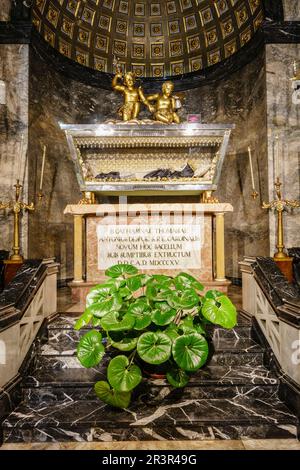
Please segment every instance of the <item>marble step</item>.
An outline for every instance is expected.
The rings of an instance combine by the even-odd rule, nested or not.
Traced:
[[[232,360],[239,360],[238,356],[247,355],[249,354],[249,356],[258,354],[260,359],[262,359],[263,350],[259,344],[249,338],[238,338],[234,339],[221,337],[214,337],[212,343],[212,347],[214,351],[214,356],[216,357],[221,354],[228,354],[233,357]],[[56,341],[47,342],[41,346],[40,354],[44,356],[72,356],[76,355],[76,350],[78,342],[77,340],[73,340],[71,335],[67,334],[57,337]]]
[[[80,312],[76,313],[70,313],[70,314],[62,312],[58,312],[56,317],[49,323],[47,328],[50,330],[53,329],[73,329],[75,323],[77,319],[81,314]],[[251,323],[249,319],[243,313],[239,313],[238,315],[238,319],[236,328],[241,327],[245,327],[250,326]]]
[[[48,326],[48,342],[57,342],[65,336],[69,337],[71,341],[78,341],[80,337],[93,327],[80,329],[79,331],[74,330],[74,325],[78,316],[59,315],[58,318],[54,319]],[[244,317],[240,317],[238,325],[234,329],[230,330],[215,326],[208,327],[208,331],[211,336],[215,338],[226,338],[234,340],[241,338],[250,338],[251,334],[251,323]]]
[[[157,404],[162,404],[166,401],[169,402],[184,398],[185,399],[231,399],[237,396],[244,396],[265,399],[278,399],[278,386],[264,385],[227,385],[213,386],[207,385],[204,387],[186,387],[183,389],[172,389],[168,387],[143,387],[143,383],[134,393],[135,400],[139,403],[152,405]],[[62,402],[66,400],[73,401],[78,401],[95,400],[96,398],[93,386],[70,387],[66,386],[45,386],[33,388],[27,388],[23,389],[23,395],[24,401],[32,406],[43,402],[48,404],[52,402]]]
[[[84,369],[82,365],[79,362],[76,356],[76,350],[71,350],[59,353],[54,351],[52,348],[45,348],[41,354],[37,355],[34,359],[32,369],[57,369],[55,370],[72,368],[77,369]],[[209,361],[209,365],[230,366],[234,367],[239,366],[250,366],[254,368],[263,364],[263,358],[264,354],[263,350],[255,352],[240,352],[232,355],[228,350],[226,351],[216,351]]]
[[[271,386],[279,384],[279,380],[275,374],[267,369],[263,366],[259,366],[255,369],[250,366],[238,366],[234,367],[226,366],[217,366],[211,365],[203,368],[191,375],[188,386],[192,387],[212,385],[216,386],[223,385],[242,385],[246,384],[255,385],[266,385]],[[71,387],[90,386],[98,380],[104,380],[106,376],[106,364],[101,367],[88,369],[83,368],[79,370],[74,368],[55,370],[43,369],[37,370],[32,374],[27,376],[23,382],[23,386],[29,388],[33,387],[54,386],[66,386]],[[169,385],[166,379],[156,379],[148,378],[144,380],[152,386],[158,387],[164,387]]]
[[[237,327],[232,330],[228,330],[220,328],[212,328],[208,329],[208,333],[211,338],[215,341],[225,340],[236,341],[240,339],[250,339],[251,335],[251,326],[243,326],[241,327]],[[48,343],[50,344],[65,343],[63,344],[72,343],[77,344],[83,335],[91,329],[82,329],[78,331],[71,329],[65,329],[53,328],[48,331]]]
[[[219,366],[207,366],[191,376],[189,384],[183,389],[173,389],[165,379],[155,380],[149,378],[145,379],[135,391],[135,397],[145,402],[162,401],[166,399],[176,399],[180,397],[189,398],[211,398],[234,397],[238,395],[249,395],[269,398],[278,392],[279,381],[275,375],[262,366],[255,368],[244,366],[233,367]],[[95,399],[93,388],[94,383],[99,380],[106,380],[106,367],[96,369],[85,369],[37,370],[26,378],[23,383],[24,398],[37,402],[43,400],[63,400],[67,397],[78,400]]]
[[[108,406],[99,401],[88,400],[84,401],[71,401],[67,399],[61,402],[51,403],[43,402],[37,405],[22,403],[3,423],[3,434],[5,442],[60,441],[107,441],[138,440],[227,439],[252,438],[297,438],[298,420],[281,401],[272,399],[262,399],[239,396],[234,398],[220,399],[185,399],[174,402],[167,402],[157,406],[148,404],[134,403],[126,410],[118,410]]]
[[[55,348],[47,344],[42,346],[41,351],[34,359],[34,368],[66,369],[67,368],[83,368],[76,357],[76,349],[61,350],[59,346]],[[216,350],[208,363],[211,365],[220,365],[236,367],[237,366],[247,366],[256,367],[263,364],[264,351],[262,349],[246,351],[242,350],[238,350],[234,352],[227,348],[222,350]]]

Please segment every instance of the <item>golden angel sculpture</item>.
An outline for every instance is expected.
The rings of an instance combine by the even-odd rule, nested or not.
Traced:
[[[176,99],[172,95],[174,88],[174,84],[170,81],[166,81],[162,86],[162,93],[153,94],[146,97],[143,94],[142,99],[143,103],[147,106],[149,110],[153,115],[155,120],[161,122],[168,124],[173,123],[180,124],[180,119],[177,113],[176,103]],[[155,104],[151,104],[151,102],[155,102]]]
[[[129,121],[137,119],[140,111],[140,106],[142,102],[145,105],[153,116],[154,120],[165,124],[180,123],[180,119],[177,113],[176,98],[172,95],[174,88],[174,84],[170,81],[166,81],[162,86],[162,93],[145,96],[142,87],[135,87],[135,77],[132,72],[128,72],[123,76],[121,72],[117,72],[112,81],[112,86],[115,91],[121,92],[124,96],[124,104],[119,108],[118,113],[122,118],[123,121]]]
[[[122,107],[118,109],[118,114],[122,117],[123,121],[129,121],[137,118],[140,110],[140,104],[142,100],[143,93],[141,88],[135,88],[135,78],[133,73],[129,72],[125,73],[124,78],[122,73],[118,72],[114,77],[112,83],[113,89],[124,94],[124,103]],[[122,80],[122,82],[119,81]]]

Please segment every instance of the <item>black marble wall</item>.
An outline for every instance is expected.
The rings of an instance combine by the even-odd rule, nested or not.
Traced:
[[[29,153],[29,191],[32,198],[36,192],[39,181],[43,143],[47,145],[47,156],[43,189],[45,197],[34,217],[30,217],[29,225],[29,256],[35,258],[55,256],[61,264],[61,279],[72,278],[73,239],[72,219],[63,215],[64,207],[69,203],[77,203],[80,198],[80,194],[64,134],[60,131],[58,123],[88,123],[103,122],[106,118],[115,118],[115,111],[121,99],[118,95],[68,79],[60,73],[56,72],[32,49],[30,58]],[[267,182],[266,97],[265,62],[264,53],[260,52],[255,61],[222,82],[185,92],[184,116],[189,113],[200,113],[204,122],[235,123],[236,127],[231,140],[229,151],[223,170],[218,195],[221,202],[230,202],[234,207],[235,213],[226,217],[227,276],[238,277],[238,261],[245,255],[269,255],[268,230],[268,215],[260,209],[260,199],[255,202],[251,199],[251,183],[247,148],[250,143],[253,149],[255,179],[260,184],[265,200],[268,194]]]

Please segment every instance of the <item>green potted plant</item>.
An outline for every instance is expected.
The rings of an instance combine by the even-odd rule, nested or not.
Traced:
[[[208,359],[209,347],[206,330],[208,324],[215,324],[228,329],[233,328],[236,324],[237,313],[235,307],[224,293],[212,290],[201,296],[203,285],[188,273],[181,273],[173,277],[159,274],[149,275],[139,273],[136,267],[129,264],[118,264],[106,269],[107,281],[92,288],[86,298],[86,309],[74,326],[78,330],[91,323],[95,327],[82,336],[77,347],[77,356],[81,364],[88,368],[97,366],[101,362],[106,350],[113,352],[107,368],[107,381],[98,381],[94,387],[96,395],[104,402],[115,407],[128,408],[132,392],[140,383],[149,365],[154,373],[163,366],[166,378],[171,385],[177,388],[186,386],[191,375],[204,365]]]

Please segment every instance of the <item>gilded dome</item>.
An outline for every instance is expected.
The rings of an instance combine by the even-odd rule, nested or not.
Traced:
[[[197,72],[209,66],[214,65],[231,56],[251,40],[264,19],[262,0],[146,0],[142,1],[118,0],[35,0],[33,10],[33,23],[39,32],[49,44],[65,56],[83,65],[103,72],[114,73],[117,59],[122,68],[134,71],[137,77],[148,77],[161,78]]]

